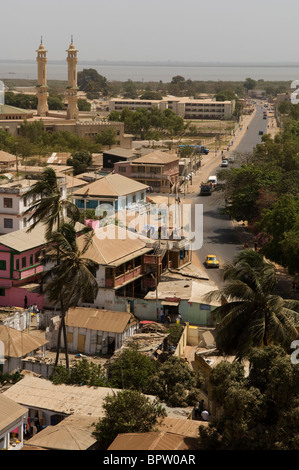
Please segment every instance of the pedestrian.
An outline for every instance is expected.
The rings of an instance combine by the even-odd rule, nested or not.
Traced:
[[[28,307],[28,300],[26,295],[25,294],[24,301],[24,309],[27,309]]]
[[[200,410],[200,402],[197,402],[196,406],[195,404],[194,412],[195,418],[200,418],[201,415]]]
[[[202,413],[201,411],[201,417],[204,421],[208,421],[209,417],[209,413],[206,409],[203,409]]]

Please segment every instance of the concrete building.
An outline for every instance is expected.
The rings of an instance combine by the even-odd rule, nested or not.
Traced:
[[[154,192],[170,193],[171,191],[179,181],[179,159],[177,155],[167,153],[160,151],[153,151],[135,159],[127,162],[119,162],[115,163],[114,168],[115,173],[122,174],[149,186],[153,188]]]
[[[0,450],[18,450],[22,449],[23,445],[24,433],[24,424],[26,421],[28,413],[28,409],[19,404],[7,397],[0,393]]]
[[[31,179],[20,179],[22,180],[11,181],[0,184],[0,234],[5,234],[28,227],[32,222],[28,222],[29,215],[25,216],[24,213],[31,206],[34,201],[32,199],[22,199],[26,192],[38,181]],[[61,190],[62,197],[66,199],[66,183],[64,177],[58,178]]]
[[[211,99],[195,99],[187,97],[182,97],[168,96],[160,100],[119,99],[117,98],[109,100],[109,111],[117,111],[121,112],[124,109],[128,109],[132,111],[143,108],[149,110],[155,107],[163,111],[169,109],[179,116],[185,119],[231,119],[235,106],[235,101],[218,101]]]
[[[79,189],[75,190],[72,195],[73,202],[78,208],[83,210],[90,209],[96,210],[100,205],[108,205],[115,211],[125,210],[126,209],[137,205],[146,203],[146,193],[148,186],[132,179],[118,174],[111,174],[101,177],[95,181],[88,184]]]
[[[122,345],[125,338],[131,336],[137,331],[139,321],[129,312],[123,312],[100,309],[83,308],[78,307],[69,309],[66,316],[66,320],[68,349],[70,352],[81,353],[89,355],[95,355],[99,353],[105,354],[114,352],[115,349],[119,349]]]

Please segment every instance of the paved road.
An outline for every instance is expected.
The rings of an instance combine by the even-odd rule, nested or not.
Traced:
[[[207,254],[215,254],[218,258],[220,262],[220,266],[228,262],[231,262],[238,251],[242,250],[244,242],[249,240],[249,236],[243,227],[237,226],[225,215],[221,215],[220,210],[224,205],[223,197],[220,193],[215,192],[210,196],[200,196],[196,195],[191,199],[194,204],[203,204],[203,247],[193,253],[193,259],[202,263]],[[230,154],[237,152],[251,152],[256,145],[262,141],[258,131],[266,132],[268,120],[263,120],[263,108],[257,104],[256,112],[243,136],[238,145]],[[220,286],[222,284],[221,269],[209,269],[208,273],[211,280]],[[220,168],[221,156],[218,156],[215,160],[209,163],[209,170],[210,174],[216,174]],[[234,165],[238,165],[237,160]]]

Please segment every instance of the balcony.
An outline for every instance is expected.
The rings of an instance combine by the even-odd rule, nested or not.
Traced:
[[[115,277],[106,277],[105,282],[105,287],[112,288],[116,288],[120,287],[125,284],[134,280],[142,275],[142,266],[140,265],[130,270],[129,270],[122,274]]]
[[[30,277],[32,277],[43,272],[43,265],[41,264],[33,266],[20,270],[13,270],[13,280],[21,280],[26,279]]]

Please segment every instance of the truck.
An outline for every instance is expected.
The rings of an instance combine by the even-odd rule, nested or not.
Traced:
[[[212,191],[213,188],[211,183],[209,182],[202,182],[200,188],[200,195],[211,195]]]
[[[207,154],[209,153],[209,149],[206,146],[202,145],[179,145],[179,153],[183,148],[188,147],[189,147],[197,154]]]

